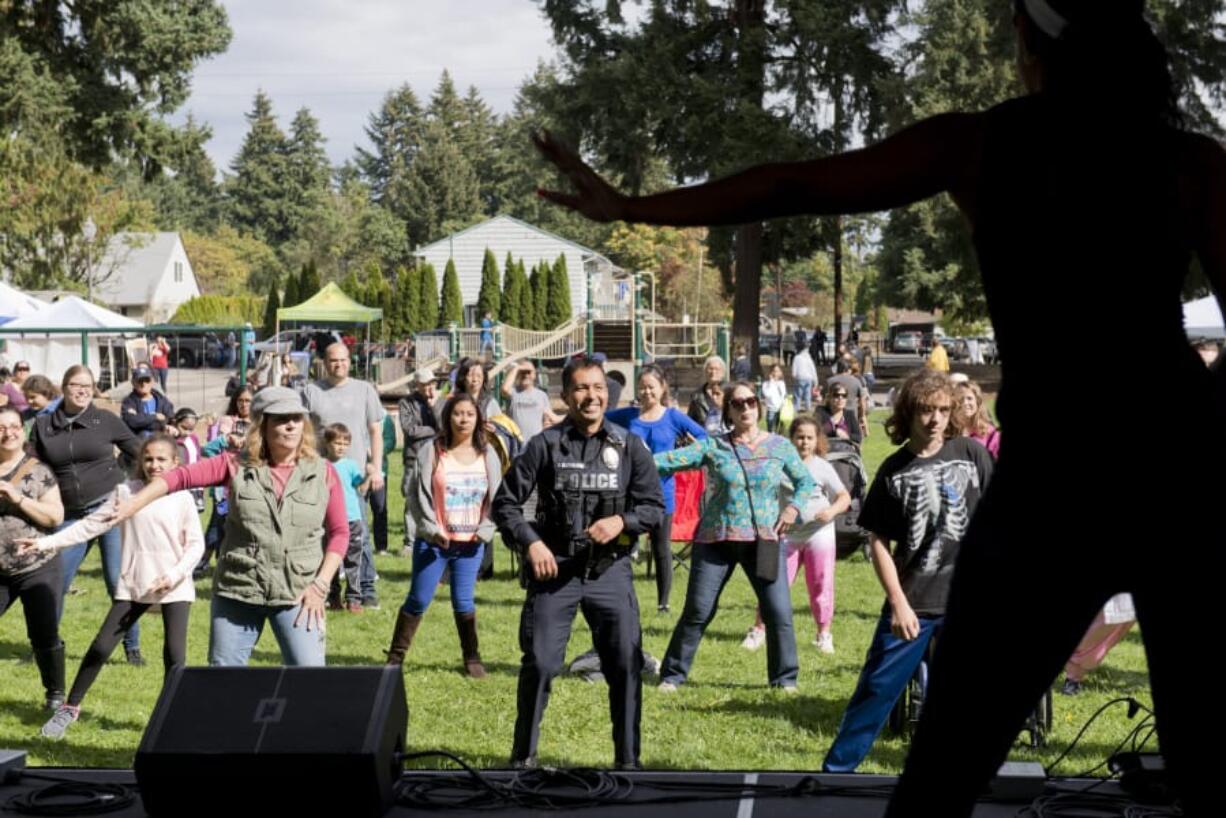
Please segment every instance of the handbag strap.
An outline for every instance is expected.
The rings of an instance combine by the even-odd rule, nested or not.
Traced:
[[[7,482],[15,484],[19,482],[32,470],[38,462],[35,458],[27,455],[24,458],[17,468],[13,470],[10,474],[2,478]]]
[[[730,432],[727,437],[736,459],[741,469],[746,481],[746,490],[749,502],[748,503],[752,522],[756,538],[760,536],[759,528],[756,519],[756,515],[754,509],[752,491],[747,470],[737,450],[737,446]]]

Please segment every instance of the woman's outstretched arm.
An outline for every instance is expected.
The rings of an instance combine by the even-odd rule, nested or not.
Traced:
[[[676,225],[731,225],[802,214],[829,215],[881,211],[905,205],[948,191],[961,200],[960,194],[971,191],[982,140],[982,114],[951,113],[925,119],[874,145],[829,157],[807,161],[758,165],[729,177],[652,195],[635,197],[619,193],[569,149],[545,133],[533,137],[538,149],[573,183],[574,193],[540,190],[539,195],[597,221],[621,221]]]

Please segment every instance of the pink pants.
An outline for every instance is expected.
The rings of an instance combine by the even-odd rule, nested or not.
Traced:
[[[1135,621],[1113,624],[1105,624],[1104,612],[1100,611],[1065,666],[1066,677],[1079,683],[1089,673],[1101,664],[1110,650],[1120,641],[1135,624]]]
[[[832,620],[834,611],[834,585],[836,554],[834,525],[827,525],[806,541],[796,542],[785,536],[783,542],[787,548],[787,579],[789,587],[793,584],[803,560],[811,613],[820,631],[828,629]],[[759,611],[756,616],[755,628],[764,626]]]

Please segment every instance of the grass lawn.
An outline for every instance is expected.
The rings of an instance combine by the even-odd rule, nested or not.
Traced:
[[[754,600],[749,585],[740,574],[726,588],[719,613],[701,645],[689,684],[673,695],[659,695],[648,678],[643,695],[643,762],[650,768],[817,770],[853,688],[882,603],[882,595],[870,565],[858,556],[838,564],[834,634],[837,654],[825,657],[810,644],[816,632],[800,580],[792,594],[801,660],[800,695],[790,696],[766,688],[765,649],[749,654],[738,646],[753,618]],[[506,550],[499,548],[499,578],[477,585],[482,651],[490,676],[478,682],[460,675],[460,652],[444,587],[428,613],[404,669],[410,709],[409,749],[446,749],[480,766],[504,766],[511,746],[518,664],[517,625],[523,593],[510,574]],[[120,648],[84,702],[81,719],[60,743],[36,736],[45,715],[39,708],[43,696],[27,642],[21,612],[14,607],[0,622],[0,747],[25,749],[36,765],[128,767],[156,700],[162,676],[160,616],[144,619],[143,650],[150,665],[134,669],[123,663]],[[547,764],[607,766],[612,760],[606,689],[575,677],[558,679],[542,729],[540,757]],[[1055,726],[1047,747],[1036,753],[1018,745],[1016,757],[1052,762],[1099,707],[1116,696],[1131,695],[1150,704],[1145,661],[1140,639],[1135,629],[1110,655],[1077,698],[1055,695]],[[409,561],[385,554],[377,559],[383,610],[329,615],[328,661],[336,666],[379,662],[409,580]],[[98,556],[92,553],[76,583],[81,592],[67,599],[63,633],[67,645],[69,682],[108,607]],[[685,596],[685,570],[675,577],[671,614],[657,615],[654,584],[641,567],[635,572],[646,650],[661,658]],[[1101,717],[1058,771],[1068,775],[1096,766],[1133,727],[1119,705]],[[200,583],[189,636],[189,662],[206,663],[210,581]],[[903,740],[882,735],[861,771],[893,773],[900,769],[907,746]],[[877,411],[865,453],[870,473],[892,449],[880,427],[885,414]],[[576,622],[567,659],[591,647],[591,636],[581,617]],[[266,633],[254,657],[255,664],[275,664],[280,660],[274,639]],[[402,498],[392,496],[392,543],[401,537]],[[391,485],[399,487],[400,453],[395,453]]]

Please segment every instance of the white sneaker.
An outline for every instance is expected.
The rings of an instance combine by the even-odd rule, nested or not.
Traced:
[[[49,720],[41,728],[40,733],[43,737],[56,740],[62,739],[69,726],[79,718],[79,707],[64,704],[60,706]]]
[[[765,628],[752,627],[748,632],[741,644],[741,647],[750,651],[756,651],[764,644],[765,636]]]
[[[669,694],[677,692],[678,688],[674,683],[664,681],[659,683],[657,689],[659,692]]]
[[[819,651],[825,654],[833,654],[835,650],[833,642],[832,633],[831,632],[820,633],[813,643],[818,647]]]
[[[790,685],[785,685],[781,686],[781,690],[786,694],[791,695],[796,695],[799,693],[798,686],[794,684]]]

